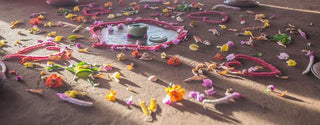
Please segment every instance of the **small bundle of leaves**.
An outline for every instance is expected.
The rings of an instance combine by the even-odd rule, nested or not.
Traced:
[[[60,70],[64,68],[60,65],[58,64],[54,64],[49,66],[48,67],[47,65],[46,70],[50,72],[56,70]]]
[[[192,7],[192,5],[184,4],[182,4],[177,7],[177,11],[191,11]]]
[[[85,62],[80,62],[75,66],[76,65],[71,65],[66,68],[69,71],[75,74],[77,77],[85,79],[87,78],[94,73],[96,73],[98,71],[99,67],[97,66],[92,65]]]
[[[277,41],[278,43],[278,41],[282,43],[283,44],[287,45],[291,43],[291,37],[284,33],[280,34],[277,34],[271,37],[272,42],[273,41]]]
[[[65,14],[66,15],[72,12],[72,10],[67,9],[63,8],[59,8],[56,12],[56,14]]]

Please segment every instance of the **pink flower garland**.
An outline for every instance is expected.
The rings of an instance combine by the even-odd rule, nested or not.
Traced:
[[[270,72],[243,72],[242,75],[251,76],[261,77],[274,76],[279,75],[282,73],[279,70],[272,65],[268,63],[267,63],[261,59],[254,57],[242,54],[239,54],[235,55],[235,57],[233,61],[229,62],[226,63],[225,66],[230,67],[232,65],[240,65],[241,67],[241,63],[236,59],[240,59],[252,61],[260,64],[266,68],[270,69],[272,71]],[[234,70],[235,72],[239,72],[239,70]]]
[[[64,54],[68,53],[59,47],[57,47],[57,44],[53,42],[45,42],[41,43],[27,47],[23,48],[23,49],[18,51],[17,53],[5,55],[3,58],[3,60],[15,58],[13,59],[21,59],[21,62],[19,63],[23,63],[30,60],[50,60],[51,57],[56,57],[66,55]],[[43,56],[39,56],[25,55],[24,53],[28,52],[29,51],[43,47],[45,47],[46,46],[50,46],[45,48],[48,50],[56,50],[60,51],[59,53],[48,55]]]

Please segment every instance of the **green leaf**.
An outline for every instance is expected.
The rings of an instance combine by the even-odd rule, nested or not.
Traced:
[[[54,69],[62,69],[62,66],[58,64],[55,64],[51,67]]]
[[[70,35],[67,39],[71,41],[74,41],[78,38],[74,35]]]
[[[47,72],[48,71],[52,71],[53,70],[52,67],[48,66],[49,67],[46,67]]]
[[[74,65],[71,65],[67,67],[66,70],[71,71],[69,72],[75,73],[74,69]]]
[[[77,77],[82,78],[86,78],[93,73],[93,71],[89,69],[78,69],[75,74]]]
[[[85,65],[87,65],[87,63],[85,62],[79,62],[77,65],[77,67]]]
[[[96,72],[99,70],[99,67],[93,67],[92,70]]]

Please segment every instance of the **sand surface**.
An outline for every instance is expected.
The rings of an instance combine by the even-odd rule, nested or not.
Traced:
[[[192,29],[189,25],[190,19],[183,15],[184,22],[178,22],[174,19],[162,16],[157,18],[170,22],[176,22],[180,25],[184,25],[189,32],[189,39],[169,48],[155,52],[148,52],[156,57],[151,61],[144,61],[130,57],[131,51],[125,51],[127,59],[123,61],[117,61],[116,55],[121,52],[108,49],[93,49],[87,39],[76,41],[89,48],[90,53],[81,53],[74,51],[72,60],[59,63],[65,66],[83,61],[93,64],[102,64],[111,63],[115,67],[102,79],[96,80],[101,84],[98,88],[92,86],[82,79],[72,83],[72,73],[65,71],[59,71],[66,83],[63,87],[56,89],[49,88],[44,85],[44,81],[40,79],[40,70],[24,68],[17,60],[9,60],[5,62],[9,70],[15,70],[23,77],[24,82],[17,82],[14,75],[8,75],[7,82],[0,91],[0,125],[41,125],[45,124],[92,125],[108,125],[115,124],[119,125],[150,124],[164,125],[237,124],[254,125],[259,124],[302,125],[313,125],[320,124],[320,80],[311,74],[301,75],[308,63],[308,58],[300,50],[304,49],[313,50],[318,62],[320,55],[320,23],[320,14],[294,11],[261,6],[256,8],[246,8],[242,11],[235,11],[228,9],[219,9],[228,13],[230,19],[224,24],[229,28],[239,29],[243,27],[262,25],[254,20],[254,15],[245,14],[245,10],[251,10],[258,13],[263,13],[268,17],[275,14],[276,19],[270,21],[272,26],[262,31],[269,35],[274,35],[280,30],[288,34],[285,30],[288,23],[292,24],[301,29],[308,34],[308,40],[304,39],[297,34],[292,36],[293,43],[286,48],[282,47],[271,41],[254,41],[255,47],[241,45],[239,41],[249,39],[243,36],[234,36],[235,32],[220,29],[218,24],[208,24],[198,21],[198,27]],[[220,51],[215,47],[224,44],[231,39],[236,45],[228,51],[222,54],[226,56],[231,53],[240,54],[246,54],[263,53],[262,59],[278,68],[284,75],[289,76],[289,79],[280,79],[273,77],[263,78],[234,76],[236,77],[228,77],[213,73],[206,74],[213,81],[216,92],[214,96],[205,98],[214,99],[224,96],[225,89],[231,88],[242,94],[243,98],[224,104],[209,107],[209,109],[204,109],[201,103],[188,97],[189,91],[198,91],[202,92],[208,88],[201,86],[201,82],[182,82],[192,75],[191,68],[204,61],[223,62],[212,59],[214,55]],[[14,53],[25,46],[32,45],[39,39],[45,40],[47,34],[37,35],[30,35],[27,30],[30,26],[29,22],[29,15],[35,12],[46,12],[46,21],[64,21],[76,24],[80,24],[69,21],[62,16],[56,16],[55,11],[59,8],[48,5],[42,0],[0,0],[0,33],[8,42],[8,46],[1,48],[8,53]],[[85,100],[94,102],[94,107],[83,107],[61,101],[55,93],[73,89],[87,93]],[[319,11],[320,3],[316,0],[290,0],[280,2],[276,0],[263,0],[262,3],[286,7]],[[183,100],[170,106],[160,102],[166,94],[164,90],[170,82],[180,85],[187,90]],[[144,100],[149,106],[151,97],[158,101],[158,109],[152,116],[154,122],[143,122],[144,116],[140,108],[138,99]],[[193,35],[212,41],[213,45],[209,46],[201,45],[199,51],[194,52],[189,50],[188,46],[194,42]],[[162,51],[171,56],[179,57],[183,64],[175,67],[166,64],[166,60],[159,57]],[[276,55],[284,51],[290,55],[290,59],[294,59],[297,63],[297,67],[288,67],[285,61],[279,60]],[[56,27],[48,28],[44,27],[43,30],[50,31],[57,31],[57,34],[66,37],[72,34],[73,27],[66,28]],[[265,91],[266,86],[274,84],[278,92],[288,90],[288,96],[280,97]],[[117,92],[116,101],[112,102],[105,99],[105,95],[111,88]],[[24,19],[26,23],[13,30],[9,29],[10,21]],[[121,73],[120,83],[115,83],[106,76],[118,71]],[[125,0],[126,6],[119,6],[118,2],[113,0],[113,14],[129,6],[129,1]],[[129,16],[133,18],[138,17],[150,17],[149,14],[158,11],[142,9],[140,14]],[[214,0],[201,1],[204,5],[204,9],[208,10],[214,5],[223,2]],[[44,89],[44,93],[40,96],[26,92],[30,88],[37,88]],[[126,105],[125,99],[134,95],[134,103],[129,109]],[[107,15],[98,16],[103,21],[123,20],[127,17],[121,17],[114,19],[107,19]],[[216,28],[220,31],[221,36],[213,36],[207,29]],[[30,38],[34,40],[22,42],[20,46],[15,46],[15,41],[24,38]],[[149,75],[155,75],[160,79],[156,82],[147,81]],[[245,15],[247,23],[241,26],[239,15]],[[79,33],[89,38],[91,32],[83,30]],[[134,62],[134,69],[130,71],[126,70],[126,66]],[[44,50],[37,50],[31,54],[43,54]],[[59,44],[63,46],[72,43],[66,40]],[[17,35],[16,31],[21,31],[28,36]],[[127,87],[132,88],[136,93],[126,91]],[[98,6],[105,2],[96,0]],[[261,34],[257,31],[253,31],[254,36]],[[306,46],[309,41],[312,47]],[[155,6],[159,4],[149,4]],[[89,22],[86,26],[91,26]],[[308,25],[313,22],[313,26]],[[187,3],[192,3],[188,0]]]

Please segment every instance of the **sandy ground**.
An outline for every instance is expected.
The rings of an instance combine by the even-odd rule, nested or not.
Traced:
[[[16,70],[24,79],[23,83],[16,81],[14,76],[9,74],[7,84],[1,89],[0,100],[0,124],[5,125],[28,124],[36,125],[41,124],[82,124],[86,125],[107,124],[157,124],[161,125],[168,124],[183,125],[206,124],[242,124],[251,125],[255,124],[310,125],[320,124],[320,97],[320,80],[311,74],[305,75],[300,74],[308,63],[308,58],[299,50],[304,49],[313,50],[316,57],[320,57],[320,24],[320,14],[300,12],[264,7],[243,9],[266,14],[267,16],[276,15],[276,19],[271,20],[271,26],[262,32],[272,35],[277,33],[279,28],[283,32],[288,23],[292,24],[306,32],[310,38],[306,41],[298,35],[292,35],[293,43],[286,48],[278,46],[275,42],[265,41],[255,41],[255,47],[239,45],[241,40],[246,40],[248,37],[238,37],[229,31],[221,31],[221,37],[214,36],[206,30],[212,27],[219,28],[218,24],[206,24],[198,21],[199,27],[192,28],[187,24],[191,21],[185,15],[181,16],[185,21],[178,25],[184,25],[189,32],[189,37],[195,35],[213,42],[212,46],[200,45],[200,50],[196,52],[189,51],[188,46],[195,41],[190,39],[161,51],[151,52],[156,58],[151,61],[144,61],[127,56],[127,60],[117,62],[116,55],[121,51],[112,51],[108,49],[93,49],[88,41],[84,40],[77,41],[89,47],[90,54],[74,52],[72,61],[60,63],[65,66],[82,61],[99,64],[112,63],[116,68],[107,75],[119,70],[122,74],[120,83],[116,83],[105,77],[99,81],[102,86],[94,87],[83,80],[72,82],[72,74],[67,71],[59,72],[67,83],[63,87],[56,89],[46,88],[40,77],[40,71],[35,69],[28,69],[19,64],[17,60],[4,61],[10,70]],[[201,62],[208,61],[221,62],[213,59],[214,54],[218,52],[217,45],[222,45],[230,40],[235,41],[235,47],[222,54],[226,55],[231,53],[252,54],[259,52],[263,54],[261,58],[275,66],[285,75],[290,77],[285,80],[273,77],[269,78],[241,77],[227,77],[212,73],[206,74],[213,80],[216,93],[213,97],[205,97],[211,99],[222,97],[226,89],[231,88],[242,94],[244,98],[224,104],[212,106],[207,110],[203,108],[201,103],[188,97],[189,91],[198,91],[202,92],[206,89],[198,82],[185,83],[181,81],[193,75],[190,68]],[[25,1],[21,0],[0,0],[0,34],[9,42],[7,47],[2,48],[9,53],[13,53],[22,48],[23,45],[33,45],[37,39],[45,39],[46,35],[29,35],[27,29],[31,26],[27,23],[12,31],[9,27],[9,22],[20,19],[28,20],[29,15],[35,12],[46,12],[47,21],[69,21],[63,17],[54,15],[57,8],[45,4],[44,0]],[[64,102],[57,97],[55,93],[74,89],[88,93],[85,100],[94,102],[94,107],[83,107]],[[170,82],[180,85],[187,90],[184,100],[171,106],[161,103],[162,98],[166,95],[164,90]],[[220,9],[228,13],[230,20],[225,23],[226,27],[239,29],[246,26],[255,26],[262,23],[253,21],[254,15],[246,14],[246,25],[240,25],[239,15],[243,15],[246,11],[235,11],[227,9]],[[319,10],[319,1],[302,1],[296,0],[279,2],[275,0],[267,1],[263,0],[267,4],[276,5],[293,8]],[[148,105],[151,97],[158,101],[158,110],[152,115],[154,122],[143,122],[144,116],[139,106],[138,99],[144,100]],[[160,52],[165,52],[169,55],[178,57],[182,60],[183,64],[179,66],[173,67],[166,64],[166,60],[160,58]],[[287,52],[297,63],[297,67],[288,67],[285,61],[278,60],[277,55],[281,52]],[[278,91],[288,91],[288,97],[281,97],[265,92],[266,86],[271,84],[275,85]],[[48,31],[57,31],[57,35],[70,36],[73,28],[52,27],[54,28],[41,28]],[[115,90],[117,101],[113,102],[105,100],[104,96],[111,89]],[[42,96],[31,94],[24,90],[29,88],[40,88],[45,90]],[[130,95],[134,95],[134,104],[129,109],[124,102]],[[209,9],[220,1],[200,1],[205,4],[204,8]],[[32,41],[22,42],[21,46],[14,46],[15,41],[24,38],[32,38]],[[131,16],[149,17],[151,11],[142,9],[140,14]],[[125,16],[111,20],[103,14],[100,18],[105,21],[124,20]],[[125,7],[119,7],[118,2],[114,1],[114,6],[112,12],[118,12]],[[149,75],[155,75],[160,79],[156,82],[147,81]],[[125,66],[133,62],[136,67],[131,71],[127,71]],[[158,19],[176,23],[175,19],[166,17],[159,17]],[[89,37],[89,31],[82,30],[79,34]],[[17,35],[17,30],[28,34],[26,37]],[[131,88],[137,93],[126,91],[127,86]],[[68,40],[61,43],[61,45],[70,44]],[[313,43],[311,47],[307,47],[307,42]],[[257,31],[253,31],[254,35],[261,34]],[[126,51],[126,55],[130,55],[131,51]],[[97,1],[101,6],[104,1]],[[43,51],[33,52],[38,54]],[[313,26],[308,25],[312,22]]]

